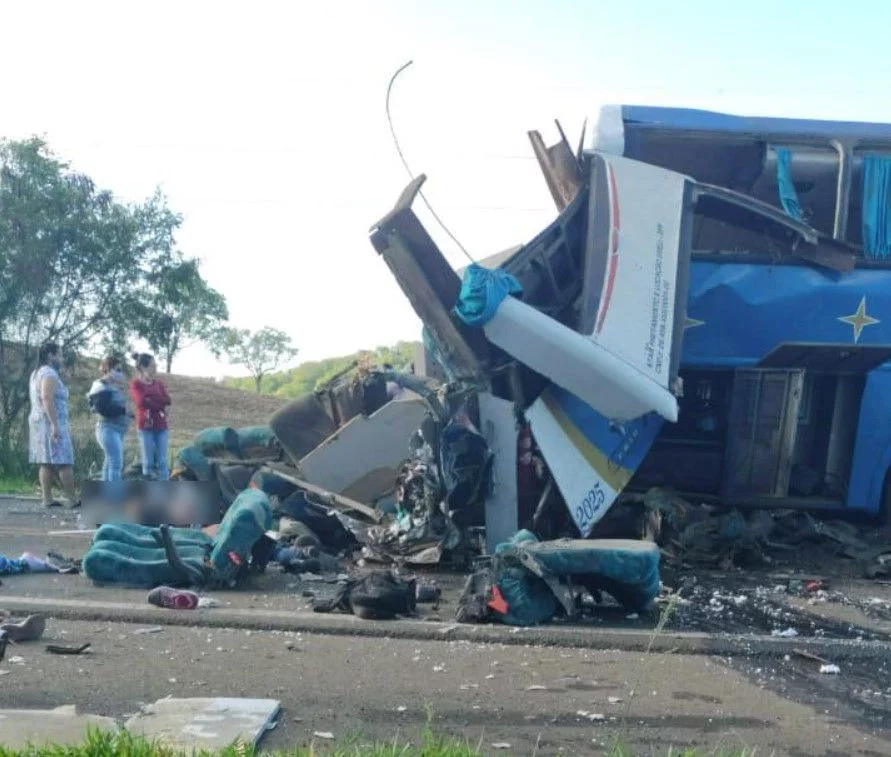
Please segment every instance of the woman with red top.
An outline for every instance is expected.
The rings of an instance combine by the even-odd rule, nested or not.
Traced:
[[[130,382],[130,393],[137,411],[137,426],[139,435],[143,474],[146,478],[169,479],[168,456],[168,427],[166,409],[172,402],[162,382],[156,379],[157,367],[154,357],[149,354],[134,353],[133,358],[136,364],[137,376]]]

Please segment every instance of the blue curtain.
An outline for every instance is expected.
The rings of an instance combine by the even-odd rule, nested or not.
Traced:
[[[864,254],[867,258],[878,259],[887,259],[891,254],[891,223],[889,223],[889,206],[891,206],[891,157],[879,156],[864,156],[863,163],[862,231]]]
[[[780,201],[783,208],[786,213],[797,220],[802,220],[803,214],[791,174],[791,151],[787,148],[775,148],[777,159],[777,181]]]

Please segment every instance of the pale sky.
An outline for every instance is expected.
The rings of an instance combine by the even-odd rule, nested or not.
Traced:
[[[332,4],[268,2],[0,0],[0,50],[4,61],[0,98],[0,135],[16,138],[42,133],[56,152],[124,200],[143,199],[159,185],[185,220],[177,240],[184,253],[201,258],[204,276],[228,298],[232,325],[255,329],[268,324],[291,333],[304,361],[419,337],[420,323],[368,239],[368,228],[389,210],[408,180],[390,139],[384,108],[387,81],[401,63],[415,61],[396,84],[392,104],[396,127],[411,168],[428,175],[427,197],[472,255],[478,259],[529,239],[556,215],[529,146],[526,131],[539,128],[549,144],[556,140],[555,116],[575,141],[583,119],[607,102],[705,108],[740,114],[891,122],[887,44],[891,5],[879,0],[716,3],[712,0],[601,2],[344,0]],[[175,361],[176,372],[216,375],[235,372],[194,348]],[[422,220],[456,268],[467,261],[418,204]]]

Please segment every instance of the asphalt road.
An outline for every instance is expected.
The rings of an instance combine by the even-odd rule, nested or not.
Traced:
[[[808,755],[891,755],[891,743],[859,724],[849,723],[838,706],[819,711],[780,696],[723,662],[702,656],[648,655],[621,652],[316,636],[238,630],[166,627],[155,633],[140,633],[140,625],[51,621],[44,641],[91,642],[91,653],[74,658],[48,655],[41,642],[17,645],[0,666],[0,706],[44,709],[74,703],[79,710],[123,719],[144,704],[166,696],[277,697],[284,708],[278,727],[265,737],[263,747],[276,748],[311,743],[314,732],[329,732],[342,740],[417,740],[428,720],[436,731],[458,736],[489,749],[494,743],[509,743],[513,754],[595,754],[619,737],[641,754],[663,754],[668,746],[756,747],[759,754]]]

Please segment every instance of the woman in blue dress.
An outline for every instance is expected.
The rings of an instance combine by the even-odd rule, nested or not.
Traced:
[[[53,477],[57,476],[62,486],[65,503],[72,508],[77,506],[73,471],[74,455],[69,426],[68,402],[69,392],[59,376],[61,364],[61,351],[58,344],[49,342],[40,347],[37,368],[31,375],[29,385],[31,409],[29,417],[29,461],[39,466],[39,479],[43,504],[49,507],[62,505],[52,497]]]

